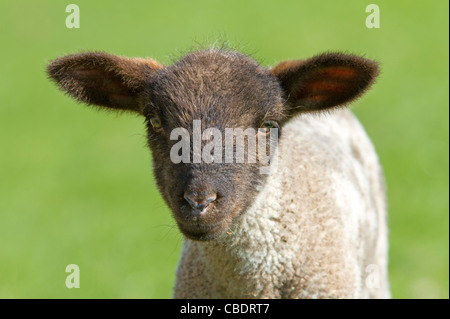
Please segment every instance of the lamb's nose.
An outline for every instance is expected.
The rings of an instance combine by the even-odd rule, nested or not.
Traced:
[[[201,211],[205,208],[212,202],[216,200],[217,196],[217,194],[213,192],[203,192],[189,191],[185,191],[184,196],[185,200],[189,203],[191,207],[197,210]]]

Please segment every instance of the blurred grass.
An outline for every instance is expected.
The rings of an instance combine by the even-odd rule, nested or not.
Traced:
[[[76,1],[81,10],[81,29],[65,28],[65,2],[47,1],[8,1],[0,3],[0,255],[0,297],[5,298],[169,298],[182,240],[168,210],[157,192],[150,168],[150,155],[145,146],[143,120],[134,116],[96,112],[77,104],[57,90],[46,78],[43,70],[48,60],[64,54],[91,49],[129,56],[150,56],[168,64],[172,58],[200,43],[224,37],[265,65],[272,65],[284,59],[305,58],[324,51],[339,50],[362,54],[378,60],[382,66],[382,74],[373,90],[355,104],[353,109],[365,126],[379,153],[388,184],[390,237],[390,277],[394,298],[449,298],[449,202],[448,5],[448,1],[376,1],[380,8],[381,29],[365,28],[366,3],[359,1],[163,1]],[[71,263],[80,265],[81,289],[65,288],[65,266]]]

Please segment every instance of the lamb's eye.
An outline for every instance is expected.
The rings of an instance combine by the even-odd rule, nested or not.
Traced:
[[[162,124],[160,118],[157,116],[152,116],[154,117],[150,117],[149,121],[152,127],[155,131],[160,131],[162,128]]]
[[[261,129],[262,127],[264,133],[268,134],[270,133],[270,129],[274,128],[279,129],[279,124],[275,121],[274,121],[268,120],[270,121],[266,121],[261,125]]]

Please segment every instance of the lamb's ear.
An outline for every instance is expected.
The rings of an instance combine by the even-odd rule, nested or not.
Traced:
[[[151,59],[130,58],[120,57],[104,53],[93,52],[65,56],[52,61],[47,68],[48,75],[65,91],[77,100],[87,103],[110,108],[134,111],[140,113],[140,109],[138,99],[139,94],[143,89],[148,78],[164,66]]]
[[[287,111],[288,115],[292,115],[298,112],[323,110],[332,107],[345,105],[363,94],[370,86],[374,81],[378,74],[378,66],[376,62],[357,56],[338,53],[326,53],[307,60],[299,60],[282,62],[274,67],[271,71],[279,80],[287,96]]]

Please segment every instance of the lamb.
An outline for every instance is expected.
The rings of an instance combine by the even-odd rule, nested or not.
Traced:
[[[100,52],[89,52],[62,57],[50,62],[47,72],[60,88],[78,101],[103,108],[130,111],[145,117],[148,141],[153,156],[153,168],[158,188],[184,237],[181,256],[176,272],[173,298],[390,298],[387,270],[387,241],[386,204],[383,174],[374,147],[354,115],[343,106],[359,97],[372,85],[378,74],[378,63],[355,55],[339,53],[326,53],[304,60],[284,61],[272,68],[265,68],[246,55],[233,50],[211,48],[189,53],[170,66],[165,66],[152,59],[120,57]],[[202,128],[214,128],[220,132],[230,128],[252,128],[257,142],[268,137],[270,132],[277,131],[276,147],[269,162],[258,159],[253,162],[195,161],[195,146],[192,140],[187,143],[188,161],[171,161],[171,152],[178,141],[171,136],[174,129],[183,128],[190,136],[194,136],[194,120],[201,121]],[[236,150],[237,135],[230,146]],[[200,141],[202,147],[211,140],[207,138]],[[223,140],[219,145],[225,150],[227,146]],[[269,173],[261,173],[261,168],[267,168]]]

